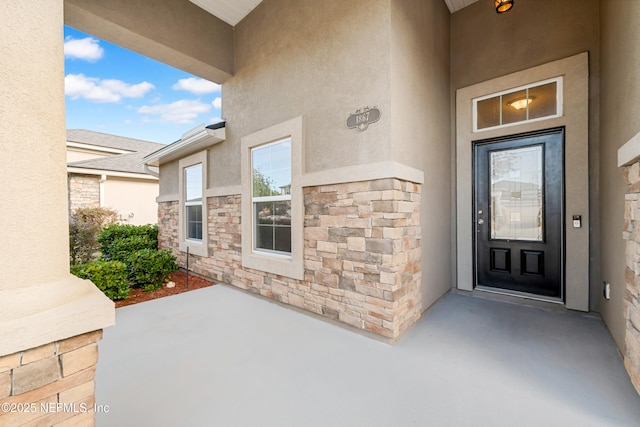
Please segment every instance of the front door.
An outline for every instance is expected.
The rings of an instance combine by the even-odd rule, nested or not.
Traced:
[[[474,142],[474,202],[475,274],[476,286],[501,289],[554,298],[563,298],[563,179],[564,127],[542,131]]]

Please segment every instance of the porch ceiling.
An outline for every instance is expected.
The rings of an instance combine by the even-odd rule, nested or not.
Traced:
[[[478,1],[479,0],[444,0],[451,13],[453,13],[461,9]],[[486,1],[492,1],[490,0],[483,0]]]
[[[234,26],[246,16],[263,1],[261,0],[190,0],[191,2],[229,24]]]
[[[246,16],[262,2],[262,0],[189,0],[194,4],[229,24],[235,26]],[[479,0],[443,0],[452,14],[453,13]]]

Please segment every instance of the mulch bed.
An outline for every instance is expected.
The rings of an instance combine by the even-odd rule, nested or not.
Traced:
[[[126,299],[117,301],[115,303],[116,308],[122,307],[164,297],[181,293],[214,285],[214,282],[195,276],[190,272],[189,277],[188,290],[186,286],[186,272],[182,270],[177,271],[172,273],[169,279],[175,283],[175,287],[169,289],[166,285],[162,288],[151,292],[145,292],[141,289],[137,288],[132,289],[129,295]]]

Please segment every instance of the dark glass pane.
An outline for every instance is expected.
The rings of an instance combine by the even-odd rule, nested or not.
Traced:
[[[527,119],[527,104],[528,106],[526,90],[523,90],[507,94],[502,96],[502,125],[524,121]]]
[[[481,129],[498,126],[500,125],[500,96],[478,101],[477,104],[477,128]]]
[[[557,83],[555,82],[550,83],[535,87],[529,89],[529,96],[532,100],[529,106],[529,119],[541,118],[542,117],[557,115]]]
[[[186,237],[189,239],[202,240],[202,205],[196,205],[192,206],[186,206]]]
[[[283,226],[275,226],[275,245],[274,250],[278,251],[290,253],[291,251],[291,227]]]
[[[274,227],[270,225],[257,225],[256,234],[256,249],[262,249],[273,250],[274,248],[273,236],[274,232]]]
[[[275,217],[274,210],[274,202],[259,202],[254,204],[255,206],[255,215],[258,224],[266,225],[267,224],[274,224]]]
[[[279,225],[291,225],[291,201],[279,201],[273,203],[274,215],[274,224]]]

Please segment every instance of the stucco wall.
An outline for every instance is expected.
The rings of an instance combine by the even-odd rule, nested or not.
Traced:
[[[638,24],[640,20],[640,2],[620,0],[603,0],[601,7],[602,53],[601,108],[600,186],[601,190],[600,203],[601,279],[611,284],[611,300],[602,300],[600,308],[601,313],[619,347],[623,349],[625,325],[623,300],[625,289],[625,245],[620,233],[624,228],[624,207],[626,186],[623,177],[622,170],[617,167],[617,150],[640,131],[640,106],[637,101],[640,97],[640,80],[637,73],[640,68],[640,35]]]
[[[104,184],[104,206],[114,209],[118,212],[122,219],[128,223],[133,225],[156,224],[158,221],[158,215],[156,199],[158,195],[158,181],[148,180],[149,181],[108,176]]]
[[[0,9],[0,37],[2,97],[0,103],[0,149],[3,161],[0,171],[0,226],[5,243],[0,250],[1,259],[8,260],[3,267],[4,280],[0,284],[0,356],[12,354],[106,327],[116,321],[113,303],[91,283],[69,274],[68,219],[63,67],[63,0],[37,0],[26,2],[18,0],[4,0]]]
[[[161,178],[159,184],[159,197],[169,197],[173,200],[178,200],[179,196],[179,167],[178,160],[168,162],[160,165],[160,174]],[[211,186],[210,182],[208,186]]]
[[[259,130],[301,115],[305,115],[304,171],[308,173],[340,167],[389,160],[391,156],[390,139],[390,94],[389,31],[389,0],[356,0],[347,2],[336,0],[305,2],[290,0],[266,0],[237,25],[235,46],[236,74],[223,85],[223,116],[230,119],[226,129],[227,140],[210,150],[212,184],[220,186],[238,185],[240,181],[240,138]],[[377,106],[382,112],[382,118],[363,133],[345,126],[347,116],[365,106]]]
[[[438,1],[423,1],[391,0],[391,61],[392,142],[391,147],[393,160],[424,171],[424,180],[421,210],[422,238],[422,303],[425,309],[451,288],[451,176],[450,153],[449,45],[450,14],[444,2]]]
[[[4,275],[6,279],[0,283],[0,290],[27,286],[59,280],[68,276],[68,256],[67,193],[64,112],[62,2],[50,2],[45,8],[38,2],[4,1],[0,10],[0,47],[2,59],[0,63],[0,79],[3,89],[0,104],[0,148],[3,160],[0,170],[0,186],[2,197],[0,208],[0,224],[5,242],[11,242],[0,249],[1,258],[12,261],[5,263]],[[44,36],[33,37],[33,32]],[[33,260],[38,260],[36,269]]]
[[[570,0],[559,2],[532,0],[520,0],[510,12],[502,15],[496,14],[491,5],[484,2],[477,2],[452,15],[451,44],[451,82],[453,93],[458,89],[573,55],[585,51],[589,53],[589,135],[588,139],[589,157],[589,221],[592,230],[599,230],[599,218],[598,205],[599,187],[598,182],[599,118],[599,2],[595,0]],[[600,246],[598,232],[590,234],[590,308],[597,311],[599,307],[600,280],[599,261]]]

